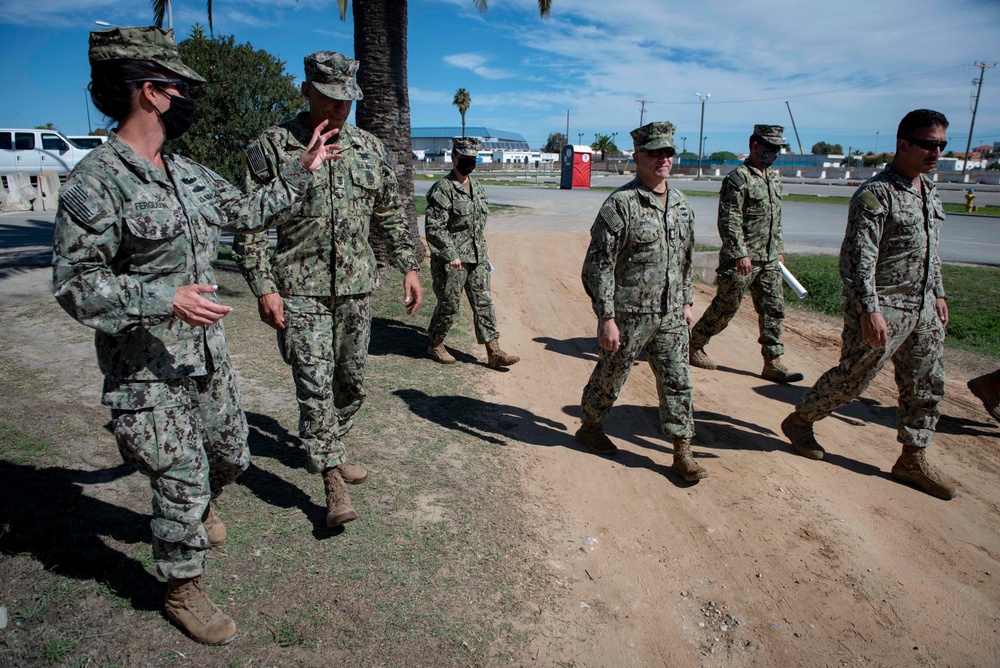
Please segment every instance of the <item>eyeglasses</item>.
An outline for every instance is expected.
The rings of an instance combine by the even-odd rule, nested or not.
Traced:
[[[675,149],[671,148],[663,148],[659,149],[649,150],[643,149],[640,151],[652,158],[657,159],[664,157],[673,157],[676,153]]]
[[[929,152],[932,152],[937,149],[943,152],[947,145],[948,141],[935,141],[923,139],[915,139],[911,138],[906,141],[917,146]]]
[[[165,84],[170,84],[175,85],[182,97],[189,97],[190,85],[188,82],[182,79],[170,78],[139,78],[126,80],[127,83],[138,83],[147,82]]]

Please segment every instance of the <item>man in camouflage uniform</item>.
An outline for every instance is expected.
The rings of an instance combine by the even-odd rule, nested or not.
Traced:
[[[673,139],[675,128],[670,122],[653,122],[632,131],[637,177],[611,194],[605,201],[591,229],[591,240],[582,269],[582,281],[598,318],[599,360],[581,396],[583,424],[576,433],[577,439],[599,454],[612,455],[618,450],[605,433],[602,426],[638,356],[644,353],[657,379],[661,431],[672,440],[674,451],[672,468],[690,482],[708,477],[708,472],[694,461],[690,448],[694,430],[688,347],[689,329],[693,324],[692,301],[693,213],[685,197],[678,189],[670,188],[666,179],[671,169],[675,150]]]
[[[939,112],[923,109],[910,112],[899,123],[895,158],[881,173],[865,182],[852,197],[847,228],[840,255],[840,272],[844,285],[845,313],[840,364],[822,375],[780,426],[798,453],[812,459],[823,459],[824,451],[815,438],[812,425],[860,395],[889,360],[893,362],[899,397],[897,412],[897,439],[904,447],[891,472],[893,477],[942,499],[955,498],[955,487],[927,463],[924,450],[930,445],[939,414],[938,405],[944,394],[943,342],[948,321],[948,310],[937,247],[945,214],[935,186],[926,175],[934,168],[946,144],[947,119]]]
[[[779,262],[783,262],[783,242],[781,224],[781,182],[778,170],[769,170],[783,146],[787,146],[782,126],[757,124],[749,141],[750,154],[744,163],[729,173],[723,182],[719,199],[718,227],[722,241],[717,272],[717,295],[691,332],[690,363],[700,368],[712,370],[718,368],[703,350],[711,338],[723,331],[737,312],[748,289],[758,316],[760,337],[764,362],[762,378],[783,384],[802,380],[803,374],[789,371],[779,359],[785,350],[780,340],[784,312],[784,297]]]
[[[150,27],[124,27],[91,32],[89,57],[94,75],[91,90],[97,107],[120,123],[107,142],[89,153],[72,172],[60,193],[55,221],[53,286],[56,300],[75,320],[95,329],[96,353],[104,379],[102,403],[111,409],[113,430],[122,458],[148,477],[152,491],[152,548],[157,573],[169,582],[164,615],[195,639],[208,644],[226,644],[236,636],[236,625],[206,595],[201,584],[208,550],[226,540],[226,528],[213,511],[211,501],[249,465],[246,422],[221,320],[232,308],[217,302],[213,262],[217,255],[220,229],[255,232],[274,222],[312,183],[310,155],[336,148],[322,146],[328,136],[315,132],[302,162],[290,163],[254,195],[245,195],[203,166],[161,150],[172,129],[182,134],[187,124],[170,125],[168,111],[184,104],[193,111],[194,102],[185,96],[189,85],[206,80],[182,63],[172,32]]]
[[[475,169],[480,142],[476,137],[455,137],[452,141],[453,171],[428,190],[425,228],[427,241],[430,248],[433,289],[438,302],[428,328],[430,342],[427,353],[432,359],[443,364],[453,364],[456,360],[445,348],[444,341],[458,313],[462,291],[466,292],[472,310],[477,341],[486,346],[489,368],[509,367],[519,361],[519,357],[504,352],[500,347],[495,314],[490,291],[490,270],[484,232],[490,207],[483,187],[469,175]]]
[[[368,475],[362,467],[348,463],[344,440],[365,397],[363,386],[371,324],[370,294],[377,286],[376,259],[368,237],[373,226],[384,231],[396,266],[404,275],[404,301],[411,315],[423,300],[416,262],[389,153],[379,139],[347,122],[353,101],[362,99],[362,92],[354,79],[359,63],[336,52],[322,51],[306,56],[302,93],[309,102],[310,110],[279,126],[272,127],[246,149],[244,188],[253,192],[300,155],[314,127],[324,120],[340,131],[343,159],[317,171],[317,178],[287,224],[279,229],[276,249],[272,252],[265,234],[237,238],[233,256],[257,298],[261,319],[277,330],[279,350],[292,369],[300,413],[299,436],[306,450],[308,471],[323,475],[327,501],[327,524],[332,528],[357,519],[344,483],[361,484]]]

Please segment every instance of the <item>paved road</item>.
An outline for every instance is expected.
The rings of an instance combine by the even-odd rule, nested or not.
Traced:
[[[602,190],[566,190],[539,188],[528,186],[486,186],[487,194],[492,203],[528,207],[536,210],[538,223],[554,229],[588,229],[597,211],[609,192]],[[786,202],[783,206],[783,227],[786,251],[793,252],[838,253],[846,226],[847,205]],[[940,250],[942,261],[951,262],[1000,266],[1000,218],[952,214],[948,216],[942,235]],[[688,199],[696,214],[695,236],[698,243],[709,245],[721,245],[717,229],[717,197],[692,196]],[[415,183],[415,192],[422,196],[429,188],[430,182],[419,181]],[[674,182],[685,190],[693,181]]]
[[[605,190],[564,190],[526,186],[486,186],[491,203],[533,208],[535,215],[516,224],[529,229],[540,224],[552,229],[588,230],[596,212],[609,193]],[[847,207],[843,205],[785,202],[783,222],[786,248],[789,252],[838,253],[846,222]],[[54,212],[0,213],[0,266],[25,265],[44,265],[50,261]],[[943,261],[1000,266],[1000,218],[953,215],[948,217],[942,236],[940,251]],[[695,235],[698,242],[707,245],[720,245],[716,224],[717,197],[693,196],[689,198],[696,215]],[[683,189],[717,189],[719,184],[677,179],[672,182]],[[600,177],[594,184],[620,185],[628,177]],[[430,181],[416,181],[415,190],[418,195],[425,194],[431,185]],[[796,186],[818,188],[838,188],[852,192],[852,188],[833,186]]]

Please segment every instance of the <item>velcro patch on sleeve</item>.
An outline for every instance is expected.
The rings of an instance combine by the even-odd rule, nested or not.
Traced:
[[[262,148],[258,143],[254,143],[245,150],[246,162],[251,172],[259,178],[266,179],[269,175],[267,162]]]
[[[882,205],[872,192],[866,189],[861,192],[860,199],[864,206],[874,212],[880,212],[882,209]]]
[[[103,219],[107,218],[109,213],[100,201],[81,185],[76,185],[62,192],[60,199],[64,208],[76,221],[95,229]]]
[[[617,232],[624,226],[624,222],[617,208],[612,201],[608,200],[603,205],[599,213],[599,218],[602,219],[611,231]]]

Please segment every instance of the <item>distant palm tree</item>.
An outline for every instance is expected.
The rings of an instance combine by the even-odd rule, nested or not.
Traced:
[[[462,123],[462,137],[465,137],[465,130],[466,126],[465,121],[465,116],[471,104],[471,96],[465,88],[459,88],[454,96],[453,103],[458,108],[461,115]]]
[[[618,150],[611,135],[595,134],[595,140],[591,147],[594,151],[599,151],[601,154],[601,161],[604,161],[606,153],[616,153]]]

